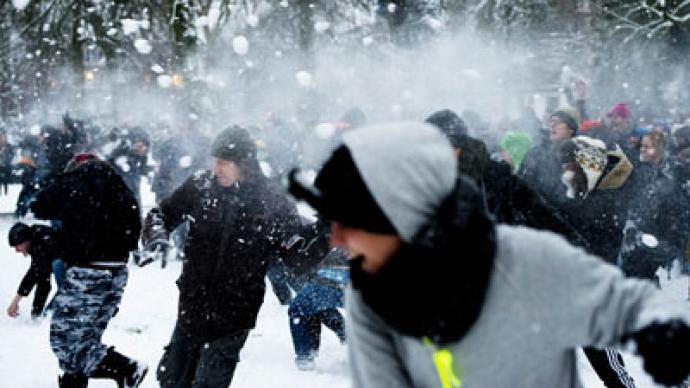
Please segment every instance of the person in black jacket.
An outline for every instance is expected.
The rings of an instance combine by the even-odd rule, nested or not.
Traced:
[[[637,168],[643,179],[642,189],[629,198],[629,215],[624,232],[625,236],[621,259],[623,271],[628,276],[650,279],[659,283],[656,273],[660,266],[670,266],[673,260],[683,258],[690,231],[690,204],[679,183],[673,179],[665,157],[666,137],[664,133],[653,131],[643,136],[641,151],[641,163]]]
[[[222,131],[212,143],[211,154],[214,158],[214,170],[195,174],[189,178],[147,215],[142,241],[147,249],[161,241],[182,222],[190,220],[183,267],[177,283],[179,290],[178,317],[170,342],[166,347],[157,370],[157,377],[161,387],[227,387],[231,383],[239,357],[239,353],[256,321],[265,293],[265,277],[269,265],[285,254],[283,246],[303,227],[294,205],[283,192],[262,175],[256,156],[256,145],[246,129],[233,127]],[[316,260],[321,259],[328,248],[324,240],[325,251],[311,256]],[[291,267],[294,263],[285,257],[284,262]]]
[[[545,200],[536,191],[531,189],[522,179],[512,173],[511,166],[504,162],[492,160],[484,143],[480,140],[469,136],[463,120],[453,112],[449,110],[441,110],[428,117],[425,121],[441,129],[451,143],[458,159],[459,172],[471,177],[481,190],[484,203],[487,211],[494,216],[497,222],[514,225],[525,225],[533,228],[549,230],[562,235],[575,245],[587,247],[587,242],[575,229],[564,221],[556,209]]]
[[[93,154],[78,154],[69,162],[65,172],[55,177],[53,182],[38,192],[30,208],[37,218],[57,221],[60,226],[56,233],[57,244],[61,247],[61,256],[68,268],[63,285],[55,299],[50,331],[50,344],[64,373],[59,379],[60,388],[85,388],[89,378],[106,378],[115,380],[120,387],[138,387],[149,368],[145,364],[130,359],[101,343],[101,338],[108,323],[117,311],[128,276],[126,265],[130,251],[137,248],[141,227],[139,208],[134,196],[117,173],[107,162],[99,160]]]
[[[40,317],[51,289],[50,277],[52,270],[52,262],[57,250],[54,235],[54,230],[48,226],[38,225],[29,226],[19,221],[13,225],[9,232],[8,238],[10,246],[15,248],[16,252],[31,257],[31,266],[23,278],[18,288],[17,294],[13,299],[7,310],[9,316],[15,318],[19,316],[19,303],[22,298],[27,297],[35,286],[36,288],[31,313],[32,318]]]

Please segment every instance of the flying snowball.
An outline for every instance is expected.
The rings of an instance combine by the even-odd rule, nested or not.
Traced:
[[[303,87],[307,88],[312,86],[313,84],[313,78],[311,74],[309,72],[305,71],[298,71],[295,75],[295,77],[298,83]]]
[[[241,56],[243,56],[247,54],[249,47],[249,42],[244,36],[240,35],[233,38],[232,43],[233,49],[235,53]]]

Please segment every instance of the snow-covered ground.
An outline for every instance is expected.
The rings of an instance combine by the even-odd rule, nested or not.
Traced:
[[[294,367],[286,307],[280,306],[273,294],[269,291],[259,317],[258,322],[241,354],[241,359],[232,386],[252,388],[305,387],[323,387],[334,388],[349,387],[348,366],[345,349],[330,331],[323,330],[322,347],[315,371],[301,372]],[[20,319],[11,319],[6,314],[5,309],[16,292],[16,288],[28,265],[28,259],[21,256],[7,245],[6,232],[15,220],[3,216],[0,220],[0,252],[3,262],[0,278],[0,371],[4,387],[28,388],[56,387],[59,370],[48,343],[49,319],[34,322],[28,317],[32,295],[22,301]],[[142,268],[130,266],[130,278],[118,315],[113,319],[104,336],[104,343],[115,346],[125,354],[145,361],[155,367],[169,338],[175,321],[177,292],[174,282],[181,268],[180,262],[172,262],[164,270],[155,264]],[[655,387],[644,373],[638,358],[626,355],[626,361],[639,387]],[[687,294],[687,278],[682,277],[664,283],[665,291],[682,300]],[[582,356],[579,361],[583,378],[588,388],[602,387]],[[9,196],[0,198],[0,212],[12,211],[18,188],[13,186]],[[158,387],[154,375],[150,373],[142,387]],[[94,381],[89,387],[113,387],[114,383],[107,381]],[[144,195],[144,204],[151,203],[150,192]]]

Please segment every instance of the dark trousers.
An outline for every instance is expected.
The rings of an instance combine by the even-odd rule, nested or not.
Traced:
[[[343,306],[343,291],[339,287],[323,284],[317,281],[310,281],[301,289],[292,302],[288,310],[294,349],[298,358],[313,358],[320,346],[321,325],[323,324],[334,332],[343,343],[345,339],[344,319],[337,308]]]
[[[600,349],[588,347],[583,349],[585,354],[596,373],[607,388],[631,388],[635,387],[634,381],[628,374],[624,367],[623,359],[619,353],[612,348]]]
[[[239,358],[239,354],[246,341],[249,331],[246,330],[214,340],[202,339],[184,333],[177,325],[173,332],[170,342],[165,348],[157,370],[157,378],[162,388],[226,388],[230,386]]]
[[[41,279],[36,283],[36,287],[34,293],[31,315],[34,317],[40,316],[42,313],[51,289],[50,274],[48,274],[45,278]]]

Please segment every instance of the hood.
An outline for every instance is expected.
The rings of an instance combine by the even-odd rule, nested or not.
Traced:
[[[412,242],[406,243],[379,272],[370,275],[361,269],[360,258],[353,260],[351,267],[352,286],[361,292],[364,301],[391,326],[403,335],[419,338],[427,338],[437,344],[448,344],[459,340],[471,329],[481,313],[493,268],[496,243],[494,223],[484,209],[480,191],[468,178],[460,177],[454,190],[439,208],[435,217],[423,227]]]
[[[607,152],[607,167],[596,188],[598,190],[613,190],[622,187],[627,181],[633,170],[633,166],[625,154],[617,144],[614,150]]]
[[[477,183],[481,181],[486,167],[490,159],[490,155],[483,141],[467,136],[461,152],[458,158],[458,165],[459,171],[471,177]]]
[[[450,143],[442,133],[430,125],[414,122],[399,122],[385,125],[368,127],[347,132],[343,137],[342,142],[349,150],[356,166],[373,198],[404,241],[412,241],[421,228],[435,215],[436,210],[454,189],[457,177],[457,164]]]

